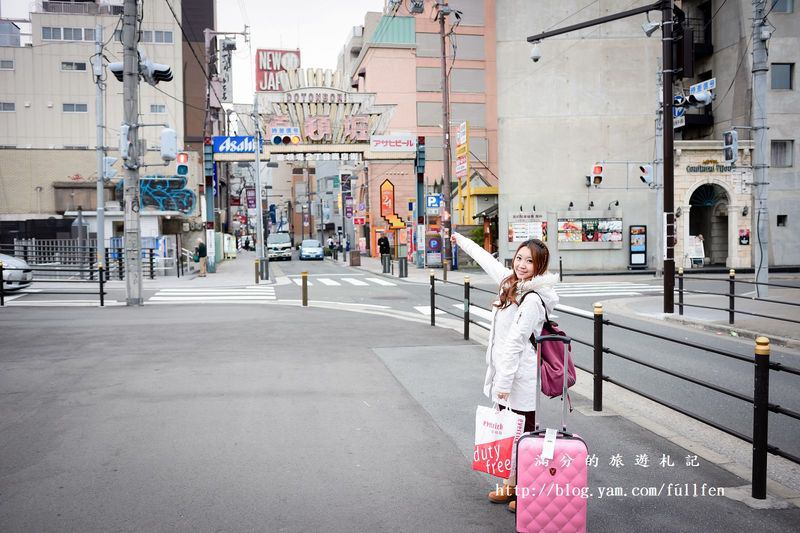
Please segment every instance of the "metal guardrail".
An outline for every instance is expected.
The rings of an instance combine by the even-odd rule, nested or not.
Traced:
[[[676,274],[677,280],[678,302],[677,306],[679,315],[684,315],[684,307],[690,307],[724,311],[728,311],[728,324],[735,325],[735,314],[746,315],[799,324],[800,320],[790,318],[750,312],[736,309],[736,298],[790,306],[800,306],[800,301],[785,301],[740,295],[736,295],[736,284],[740,283],[752,285],[793,289],[800,290],[800,286],[772,283],[767,283],[744,280],[737,280],[735,270],[731,268],[727,279],[685,275],[681,267]],[[720,282],[728,282],[728,293],[719,293],[706,291],[688,290],[684,288],[684,282],[693,280],[698,280]],[[684,294],[693,294],[728,297],[728,308],[695,304],[684,303]]]
[[[68,271],[82,274],[89,273],[89,279],[35,279],[35,283],[61,283],[59,284],[97,283],[98,287],[97,293],[99,297],[100,306],[104,307],[104,297],[106,294],[104,286],[106,281],[105,270],[101,264],[94,268],[80,269],[76,268],[72,269],[40,267],[18,268],[6,267],[0,261],[0,307],[5,306],[6,295],[11,292],[6,289],[5,272],[23,271],[46,272],[61,272]],[[36,294],[94,294],[94,292],[81,291],[81,292],[57,290],[51,291],[40,291]]]
[[[767,454],[772,453],[799,464],[799,457],[768,443],[768,417],[770,412],[800,421],[800,413],[769,402],[769,377],[771,372],[782,372],[800,377],[800,369],[770,361],[770,343],[766,337],[758,337],[752,358],[714,347],[666,336],[625,325],[604,318],[602,305],[596,303],[592,313],[577,312],[557,306],[558,311],[574,316],[593,321],[593,337],[591,341],[572,337],[573,341],[593,349],[593,367],[575,366],[593,375],[593,411],[602,411],[603,382],[609,382],[747,442],[753,444],[752,497],[759,499],[766,499]],[[605,327],[616,328],[719,355],[754,366],[753,397],[746,395],[684,373],[642,360],[604,345]],[[718,423],[699,413],[695,413],[629,385],[617,378],[605,374],[603,368],[606,354],[644,367],[663,375],[667,375],[719,393],[754,406],[753,432],[748,435]],[[437,278],[430,272],[430,297],[431,327],[436,325],[435,312],[439,310],[463,320],[464,339],[468,341],[470,323],[488,330],[486,326],[471,320],[469,311],[471,291],[476,290],[492,294],[497,293],[471,286],[468,276],[464,281],[463,315],[459,315],[436,305],[437,297],[455,301],[461,300],[436,291],[436,281],[448,285],[463,286],[458,283]],[[490,310],[471,304],[481,309]]]

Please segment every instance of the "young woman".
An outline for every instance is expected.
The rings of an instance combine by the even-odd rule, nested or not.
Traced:
[[[488,252],[464,236],[454,233],[450,240],[476,261],[480,266],[499,286],[498,300],[493,303],[492,322],[486,356],[487,369],[484,386],[484,394],[503,409],[508,408],[525,417],[524,432],[534,431],[536,402],[536,373],[538,369],[535,350],[529,339],[532,333],[541,331],[546,317],[545,308],[549,314],[559,301],[554,288],[559,276],[548,272],[549,252],[545,244],[537,239],[526,240],[518,248],[513,258],[512,269],[506,268]],[[495,503],[509,503],[509,510],[515,511],[514,491],[515,479],[513,475],[502,487],[489,493],[488,498]]]

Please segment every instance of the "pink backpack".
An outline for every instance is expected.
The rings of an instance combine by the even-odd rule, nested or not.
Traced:
[[[541,348],[541,364],[540,368],[541,378],[541,391],[550,398],[561,396],[562,392],[564,375],[563,352],[564,347],[559,342],[543,342]],[[553,335],[566,336],[565,332],[560,329],[557,324],[549,319],[546,306],[541,296],[534,291],[530,291],[539,296],[545,311],[545,321],[540,335]],[[571,345],[568,345],[567,366],[568,377],[567,384],[568,388],[573,386],[576,381],[576,374],[571,353]],[[534,332],[530,337],[531,343],[536,347],[535,337],[538,335]],[[527,293],[522,296],[518,305],[521,306],[526,296],[531,293]]]

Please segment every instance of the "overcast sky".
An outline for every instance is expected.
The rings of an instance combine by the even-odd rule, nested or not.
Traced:
[[[258,48],[275,49],[300,49],[302,67],[308,67],[335,69],[338,55],[342,49],[353,26],[362,25],[367,11],[382,11],[385,0],[216,0],[217,31],[243,31],[244,23],[250,26],[253,55]],[[249,55],[248,47],[241,35],[237,41],[238,48],[234,56],[234,100],[238,103],[251,103],[254,86],[254,58]],[[33,0],[0,0],[0,16],[11,18],[26,18]],[[149,2],[163,2],[166,0],[145,0]]]

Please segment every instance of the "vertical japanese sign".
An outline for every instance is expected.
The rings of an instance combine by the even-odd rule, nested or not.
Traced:
[[[255,74],[256,92],[283,92],[291,89],[281,83],[281,73],[284,71],[300,68],[300,50],[278,50],[258,49],[256,55]]]
[[[246,201],[248,209],[256,209],[256,194],[255,187],[248,187],[245,189],[246,195]]]
[[[380,212],[382,217],[387,218],[391,217],[394,212],[394,185],[389,180],[385,180],[380,187]]]
[[[455,174],[458,179],[465,178],[469,175],[469,129],[468,122],[464,122],[460,124],[456,137],[456,161]]]
[[[235,43],[234,39],[227,38],[222,41],[222,50],[220,56],[220,84],[221,90],[220,101],[226,103],[232,103],[233,99],[232,88],[232,51],[236,49]]]

